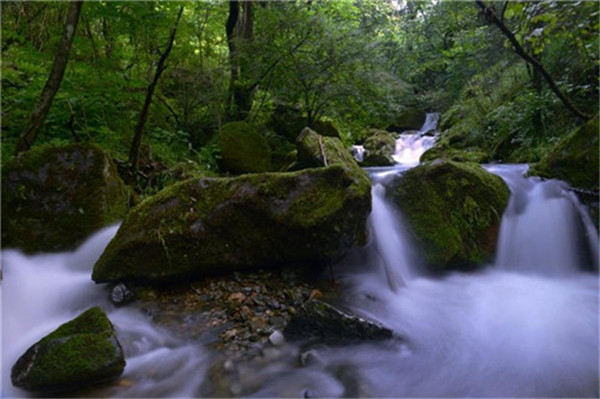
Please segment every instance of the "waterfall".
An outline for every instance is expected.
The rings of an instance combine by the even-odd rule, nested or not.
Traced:
[[[427,113],[425,121],[420,130],[407,133],[401,133],[395,143],[395,152],[392,157],[397,164],[411,166],[417,165],[422,154],[429,149],[435,144],[437,137],[436,129],[440,115],[439,113]],[[351,151],[355,159],[359,162],[363,162],[365,150],[362,145],[352,145]]]
[[[569,191],[566,183],[554,180],[542,181],[536,178],[527,178],[523,176],[527,166],[514,167],[488,166],[488,170],[504,178],[511,190],[511,197],[503,218],[498,243],[496,267],[509,270],[547,275],[557,275],[572,274],[585,269],[597,270],[598,258],[598,234],[592,224],[590,218],[573,193]]]

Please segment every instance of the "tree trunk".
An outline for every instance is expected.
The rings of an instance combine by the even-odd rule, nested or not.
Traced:
[[[172,49],[178,25],[182,15],[184,7],[181,6],[175,23],[170,33],[169,41],[167,47],[161,56],[157,64],[155,73],[152,81],[148,86],[144,103],[135,130],[134,136],[130,150],[129,157],[130,172],[127,178],[131,184],[136,174],[138,167],[139,152],[141,144],[144,129],[148,116],[150,106],[155,89],[161,74],[166,68],[165,63]]]
[[[61,84],[68,61],[73,40],[81,11],[83,1],[71,1],[65,25],[64,33],[58,48],[49,77],[42,91],[41,96],[33,111],[29,121],[22,133],[17,143],[15,150],[16,154],[28,150],[36,139],[37,134],[45,119],[52,104],[54,98]]]
[[[230,71],[230,78],[227,101],[226,108],[226,119],[233,119],[236,112],[236,105],[234,100],[235,94],[235,85],[237,84],[238,76],[237,54],[235,29],[239,16],[239,2],[234,0],[229,2],[229,14],[226,23],[226,34],[229,53]]]
[[[576,108],[571,102],[560,90],[552,78],[542,65],[541,63],[527,53],[523,47],[518,41],[515,36],[498,17],[492,8],[485,5],[485,3],[481,0],[475,0],[475,3],[481,8],[484,15],[488,21],[496,25],[511,43],[516,53],[541,74],[548,83],[550,88],[572,114],[576,117],[587,121],[591,116],[587,115]]]

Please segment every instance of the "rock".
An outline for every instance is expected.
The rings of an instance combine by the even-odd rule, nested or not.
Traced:
[[[94,267],[92,279],[97,282],[140,280],[155,283],[258,267],[273,267],[285,264],[319,265],[341,257],[352,247],[363,245],[366,240],[366,221],[371,207],[370,184],[368,177],[351,172],[351,167],[333,165],[326,168],[318,168],[289,173],[274,173],[247,175],[231,178],[197,178],[174,184],[146,200],[132,210]],[[364,173],[352,159],[359,172]]]
[[[491,258],[494,254],[500,222],[509,197],[508,187],[500,177],[490,174],[477,164],[461,163],[450,161],[434,161],[409,170],[393,182],[387,192],[404,216],[410,233],[420,248],[426,262],[434,272],[441,272],[450,268],[469,269]]]
[[[35,147],[3,165],[2,172],[2,247],[15,247],[29,253],[41,251],[55,251],[73,249],[96,230],[122,219],[128,211],[130,196],[130,192],[119,177],[115,166],[105,152],[95,145],[87,144],[73,144],[62,147],[46,146]]]
[[[420,130],[425,122],[426,118],[426,113],[418,109],[409,107],[400,112],[392,124],[386,130],[397,132],[408,130]]]
[[[598,190],[599,180],[599,122],[598,115],[560,141],[552,152],[531,168],[530,174],[548,178],[553,178],[563,180],[567,182],[574,187],[589,190]]]
[[[285,138],[291,142],[294,142],[304,127],[308,126],[307,119],[299,108],[283,104],[277,104],[269,122],[269,127],[278,135]]]
[[[341,138],[339,130],[335,123],[329,120],[320,120],[313,123],[312,129],[322,136],[328,137],[332,137]]]
[[[432,161],[437,159],[454,161],[459,162],[466,162],[481,163],[488,162],[491,160],[488,154],[478,148],[456,149],[444,144],[438,144],[426,151],[421,155],[420,162]]]
[[[281,346],[285,343],[285,339],[283,334],[280,331],[276,330],[268,338],[270,343],[275,346]]]
[[[366,139],[363,145],[365,151],[362,164],[364,166],[390,166],[395,164],[393,157],[396,147],[396,138],[392,133],[380,130],[376,130],[373,134]]]
[[[29,348],[17,361],[11,370],[11,378],[13,385],[31,391],[41,393],[52,393],[64,391],[70,391],[115,379],[122,374],[125,364],[123,352],[115,334],[113,327],[106,315],[99,307],[89,309],[71,321],[62,325],[53,332]]]
[[[335,307],[327,303],[314,299],[306,302],[296,315],[292,318],[285,328],[283,333],[286,338],[292,340],[316,340],[334,344],[342,344],[350,341],[379,340],[393,338],[393,332],[389,329],[373,321],[367,320],[349,312]]]
[[[266,139],[251,125],[245,122],[231,122],[222,126],[219,133],[215,139],[221,153],[220,166],[225,171],[236,174],[266,172],[271,170],[271,149]]]
[[[297,167],[302,168],[311,168],[337,164],[341,165],[359,180],[367,182],[370,186],[370,180],[367,174],[363,171],[354,158],[352,154],[339,139],[332,137],[325,137],[321,136],[309,128],[305,128],[298,137],[296,142],[297,150]]]
[[[111,291],[110,299],[113,304],[117,306],[121,306],[125,305],[134,301],[136,297],[134,293],[130,290],[128,288],[124,283],[118,283]]]

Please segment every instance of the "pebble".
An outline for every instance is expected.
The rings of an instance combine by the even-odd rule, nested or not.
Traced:
[[[285,339],[283,334],[279,330],[275,330],[269,337],[268,339],[271,344],[275,346],[281,346],[285,343]]]

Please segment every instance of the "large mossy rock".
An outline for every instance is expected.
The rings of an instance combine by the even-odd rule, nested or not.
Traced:
[[[122,280],[138,280],[157,283],[256,267],[267,267],[290,263],[309,265],[327,262],[345,254],[352,247],[364,244],[366,239],[366,221],[371,207],[370,182],[341,165],[334,165],[329,167],[309,169],[291,173],[273,173],[245,175],[234,178],[198,178],[175,184],[143,202],[131,211],[94,267],[93,280],[99,282]]]
[[[385,131],[377,130],[365,140],[363,146],[365,150],[362,166],[390,166],[396,164],[393,158],[396,148],[396,138],[392,133]]]
[[[426,118],[426,114],[425,112],[415,108],[407,108],[399,113],[391,125],[386,130],[398,132],[408,130],[420,130],[425,122]]]
[[[38,393],[51,393],[69,391],[112,380],[120,376],[124,370],[125,362],[123,352],[112,325],[104,312],[98,306],[89,309],[71,321],[62,325],[57,329],[29,348],[17,361],[11,371],[11,379],[14,386]]]
[[[6,163],[2,169],[2,247],[18,247],[26,252],[66,250],[73,248],[80,243],[90,234],[102,227],[122,219],[129,209],[130,192],[119,177],[115,166],[105,152],[95,145],[85,144],[73,144],[64,147],[44,146],[35,148]]]
[[[491,161],[489,155],[480,149],[476,148],[456,149],[443,144],[436,145],[426,151],[421,155],[420,162],[432,161],[437,159],[442,160],[447,160],[459,162],[465,162],[482,163]]]
[[[266,172],[271,170],[271,149],[266,138],[257,131],[255,127],[245,122],[231,122],[222,126],[219,133],[216,138],[216,143],[220,150],[221,156],[219,161],[221,169],[228,172],[236,174]]]
[[[575,187],[590,190],[598,190],[599,180],[599,137],[600,133],[598,116],[592,119],[559,142],[554,150],[533,167],[530,173],[541,177],[552,178],[563,180]]]
[[[391,184],[388,194],[397,205],[404,216],[414,240],[419,246],[427,263],[433,272],[441,272],[452,268],[469,269],[490,259],[494,254],[501,218],[509,197],[508,187],[500,177],[489,173],[477,164],[446,161],[437,161],[421,165],[407,171]]]

